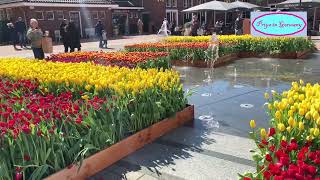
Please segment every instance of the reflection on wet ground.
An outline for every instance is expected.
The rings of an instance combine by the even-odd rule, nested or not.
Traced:
[[[247,137],[247,133],[249,130],[247,123],[250,119],[256,119],[259,125],[267,127],[268,123],[268,117],[264,110],[265,101],[263,97],[263,92],[270,92],[271,90],[282,91],[289,88],[292,81],[297,81],[302,78],[305,82],[315,83],[319,81],[320,73],[320,53],[316,52],[309,59],[303,60],[260,58],[249,58],[237,60],[233,63],[212,70],[207,68],[179,67],[175,67],[181,74],[181,78],[187,91],[189,90],[193,91],[193,95],[189,98],[189,102],[196,105],[196,117],[202,128],[204,124],[208,125],[213,124],[214,127],[217,127],[215,123],[208,123],[208,121],[219,122],[219,131]]]
[[[213,70],[187,67],[175,67],[181,74],[181,78],[185,86],[185,89],[193,92],[192,96],[188,97],[189,103],[195,105],[195,123],[194,128],[187,126],[181,127],[162,137],[158,140],[148,145],[101,172],[91,179],[132,179],[136,180],[155,179],[177,180],[192,179],[210,180],[214,178],[218,180],[233,179],[238,179],[238,173],[242,173],[246,171],[255,171],[255,165],[251,158],[250,149],[254,148],[254,143],[248,137],[248,133],[250,129],[248,123],[251,119],[255,119],[258,127],[262,126],[267,127],[269,119],[265,111],[265,105],[266,101],[263,94],[272,90],[281,91],[289,88],[291,81],[296,81],[300,79],[313,83],[318,81],[320,74],[320,53],[315,53],[309,60],[295,60],[257,59],[254,58],[238,60],[233,63]]]

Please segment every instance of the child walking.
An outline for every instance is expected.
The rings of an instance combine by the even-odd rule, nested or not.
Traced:
[[[103,44],[103,48],[107,48],[107,32],[104,30],[102,30],[102,36]]]

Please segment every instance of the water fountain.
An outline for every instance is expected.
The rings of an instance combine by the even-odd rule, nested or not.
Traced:
[[[219,56],[219,41],[217,36],[216,33],[213,33],[211,38],[211,42],[208,48],[205,52],[205,61],[207,64],[209,68],[209,70],[207,71],[205,71],[205,75],[208,77],[202,81],[209,83],[212,82],[212,76],[214,72],[214,66],[216,61],[218,60]]]

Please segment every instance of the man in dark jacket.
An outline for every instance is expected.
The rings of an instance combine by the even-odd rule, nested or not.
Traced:
[[[18,21],[15,24],[15,28],[18,35],[19,41],[19,45],[20,43],[21,48],[26,47],[26,28],[27,30],[25,22],[23,22],[22,17],[18,17]]]
[[[99,39],[99,47],[101,48],[103,47],[103,43],[102,32],[104,29],[104,27],[101,21],[102,20],[99,20],[95,27],[95,33],[96,35]]]
[[[60,26],[60,35],[65,49],[65,53],[67,53],[69,50],[70,42],[70,38],[68,38],[67,33],[67,28],[66,30],[68,23],[67,19],[64,19]]]

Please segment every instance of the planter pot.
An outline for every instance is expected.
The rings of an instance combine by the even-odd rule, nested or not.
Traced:
[[[197,60],[192,62],[190,61],[184,62],[186,61],[178,60],[171,60],[171,64],[175,66],[186,66],[202,68],[210,68],[210,64],[203,60]],[[215,62],[214,67],[217,67],[225,64],[228,63],[232,62],[238,58],[237,54],[235,53],[231,54],[230,54],[217,58],[219,59]]]
[[[297,54],[296,58],[299,59],[307,59],[308,57],[312,52],[312,50],[304,50],[306,51],[301,51],[297,52]]]
[[[254,52],[239,52],[238,55],[239,58],[247,58],[258,57],[258,54]]]
[[[184,124],[193,122],[194,118],[194,106],[192,105],[187,107],[181,111],[176,113],[175,117],[165,119],[149,127],[134,134],[123,140],[95,154],[84,160],[82,165],[78,171],[79,166],[74,166],[60,171],[46,178],[48,180],[84,180],[89,177],[92,176],[125,157],[146,145],[152,142],[158,138],[172,130],[181,126]]]

